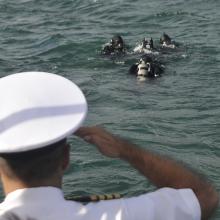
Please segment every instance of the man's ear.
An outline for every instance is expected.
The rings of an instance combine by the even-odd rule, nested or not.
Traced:
[[[64,146],[63,151],[63,156],[62,167],[63,172],[64,171],[68,168],[70,160],[70,145],[66,143]]]
[[[4,159],[0,157],[0,178],[1,178],[4,172],[4,170],[5,166],[4,168],[5,164]]]

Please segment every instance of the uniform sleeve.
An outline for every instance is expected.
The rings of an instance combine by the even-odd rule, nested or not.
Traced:
[[[109,201],[104,201],[88,205],[86,206],[87,213],[90,217],[94,219],[117,220],[201,220],[201,215],[200,206],[198,201],[195,195],[191,189],[182,189],[178,190],[170,188],[163,188],[154,192],[141,195],[141,196],[124,199],[115,200]]]

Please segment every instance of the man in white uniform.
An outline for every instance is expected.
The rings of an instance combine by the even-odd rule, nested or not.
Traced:
[[[212,215],[218,204],[218,194],[212,185],[195,174],[190,170],[173,160],[142,149],[118,137],[112,135],[100,127],[80,127],[84,120],[87,112],[87,105],[85,97],[79,88],[72,82],[58,75],[40,72],[27,72],[8,76],[0,79],[0,174],[4,191],[6,197],[0,205],[0,219],[7,220],[124,220],[192,220],[207,219]],[[107,157],[118,158],[126,161],[159,188],[154,192],[144,194],[137,197],[117,199],[108,201],[102,201],[86,205],[76,202],[65,200],[61,189],[63,175],[69,163],[69,156],[70,148],[66,141],[67,136],[74,134],[88,142],[97,146],[98,150]]]

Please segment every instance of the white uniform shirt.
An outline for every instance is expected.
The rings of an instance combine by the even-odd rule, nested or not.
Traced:
[[[126,198],[89,203],[88,205],[82,205],[81,203],[65,200],[62,192],[60,189],[52,187],[38,187],[36,188],[20,189],[8,194],[4,201],[0,205],[0,220],[17,220],[16,218],[12,218],[11,213],[14,213],[21,220],[200,220],[201,216],[200,205],[195,195],[191,189],[185,189],[177,190],[170,188],[163,188],[151,193],[144,194],[138,197]]]

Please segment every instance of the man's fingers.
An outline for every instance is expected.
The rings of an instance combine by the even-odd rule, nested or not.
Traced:
[[[108,145],[114,143],[116,139],[109,133],[100,127],[94,126],[92,127],[82,127],[78,129],[75,133],[75,135],[81,138],[87,142],[98,146],[101,147],[103,146],[101,145]]]
[[[99,127],[80,127],[75,133],[75,135],[83,139],[87,142],[96,146],[101,153],[106,156],[111,157],[118,157],[119,155],[119,151],[116,146],[117,146],[116,140],[113,136],[103,129]]]
[[[76,136],[83,138],[86,136],[95,135],[105,138],[109,138],[110,134],[109,136],[109,133],[100,127],[94,126],[90,127],[82,127],[78,129],[75,133]]]
[[[75,135],[92,144],[98,144],[102,138],[102,135],[98,134],[100,133],[95,130],[97,130],[96,127],[82,127],[78,129],[75,133]]]
[[[93,131],[93,127],[82,127],[78,129],[74,134],[79,137],[84,138],[84,136],[88,136],[93,134],[94,132]]]

